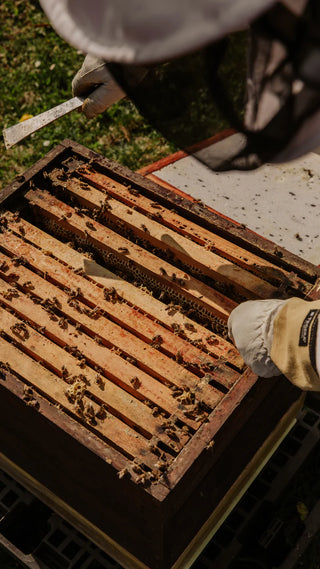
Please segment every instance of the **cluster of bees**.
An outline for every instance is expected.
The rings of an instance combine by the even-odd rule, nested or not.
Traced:
[[[25,323],[23,322],[16,322],[15,324],[10,327],[11,331],[16,335],[20,338],[18,339],[26,340],[29,336],[29,332],[27,327]]]
[[[173,385],[171,386],[172,396],[183,405],[194,405],[195,401],[195,393],[188,387],[183,388]]]
[[[20,295],[17,289],[12,287],[11,287],[6,290],[7,291],[2,291],[1,293],[4,298],[10,301],[14,298],[18,298]]]
[[[40,405],[38,401],[35,398],[34,393],[32,388],[24,384],[23,399],[27,405],[35,408],[38,409]]]
[[[86,384],[82,381],[77,380],[73,383],[65,390],[65,394],[69,402],[73,404],[75,412],[83,419],[91,425],[94,426],[97,424],[97,420],[104,420],[107,416],[107,409],[104,404],[100,405],[100,406],[97,412],[90,400],[85,400],[86,388]]]
[[[85,306],[81,306],[78,298],[82,293],[80,287],[78,287],[74,290],[69,288],[65,288],[64,291],[69,297],[67,301],[68,305],[76,309],[80,313],[85,314],[91,318],[96,319],[101,315],[102,311],[98,306],[91,308]],[[63,309],[61,303],[55,295],[54,297],[50,298],[48,297],[44,299],[40,300],[36,297],[32,297],[31,299],[40,304],[50,313],[54,313],[55,309],[59,310]],[[66,328],[68,323],[68,319],[61,317],[58,323],[61,328]],[[23,283],[23,287],[34,288],[31,282]]]
[[[6,371],[10,373],[13,373],[13,371],[9,363],[8,362],[0,361],[0,370],[1,372]]]
[[[159,448],[156,441],[150,444],[149,447],[151,451],[158,456],[158,459],[154,466],[154,469],[148,469],[140,460],[136,458],[132,460],[129,464],[117,473],[120,480],[129,477],[133,474],[137,475],[135,478],[135,482],[144,486],[149,486],[150,483],[158,481],[166,472],[170,466],[167,455],[163,452]]]
[[[185,416],[197,422],[203,422],[207,420],[211,410],[206,404],[199,400],[196,396],[196,390],[189,387],[182,387],[174,385],[170,385],[170,389],[172,392],[172,396],[184,407],[183,412]]]
[[[131,477],[134,473],[139,476],[134,478],[136,483],[148,486],[150,483],[159,481],[161,477],[166,475],[171,463],[175,459],[161,450],[158,437],[154,436],[149,443],[149,451],[157,456],[157,461],[155,464],[153,469],[150,469],[140,462],[137,458],[133,460],[124,468],[117,473],[120,480],[126,477]],[[161,430],[174,440],[179,440],[179,432],[181,431],[190,437],[192,430],[186,425],[184,425],[177,430],[176,419],[175,415],[168,418],[165,418],[161,424]],[[197,414],[204,411],[200,409],[201,404],[197,403],[195,407],[197,407]],[[207,446],[207,448],[211,448],[213,444],[212,440]]]
[[[105,300],[110,301],[113,303],[119,302],[123,302],[124,298],[120,295],[119,294],[115,288],[116,287],[112,287],[106,288],[106,286],[103,290],[104,298]]]
[[[125,254],[118,258],[112,252],[104,251],[103,256],[108,265],[119,269],[121,267],[139,281],[144,290],[149,292],[152,296],[157,290],[160,296],[167,294],[171,301],[167,308],[170,315],[174,315],[178,310],[186,315],[197,315],[197,320],[200,314],[210,321],[214,331],[224,337],[227,337],[227,331],[225,323],[215,317],[203,307],[196,305],[190,301],[186,301],[182,294],[177,291],[173,291],[170,286],[160,283],[154,278],[149,275],[144,274],[138,267],[133,265],[128,258],[127,262],[124,256],[130,252],[127,247],[120,247],[118,251]],[[113,286],[105,290],[105,298],[114,302],[122,302],[123,298],[117,293]],[[76,212],[83,215],[88,213],[93,217],[98,217],[98,211],[108,209],[108,205],[102,203],[99,209],[92,214],[92,210],[87,211],[86,208],[77,208]],[[171,280],[175,282],[183,287],[185,283],[184,279],[178,279],[173,272]],[[119,219],[119,225],[118,230],[128,231],[123,221]],[[166,270],[161,266],[160,273],[166,275]],[[182,330],[175,329],[176,333],[182,333]],[[73,302],[76,308],[79,309],[79,305]],[[193,324],[190,323],[190,331]],[[183,308],[180,302],[185,305]],[[179,304],[175,303],[178,299]]]
[[[187,302],[182,293],[173,290],[171,283],[165,285],[156,279],[144,274],[138,267],[134,267],[126,256],[129,252],[128,247],[119,247],[119,253],[123,253],[119,262],[114,254],[111,261],[129,270],[137,280],[144,283],[141,285],[152,292],[157,290],[160,295],[167,295],[171,303],[165,309],[173,316],[177,311],[186,315],[193,314],[199,314],[197,303]],[[71,377],[67,369],[63,366],[61,374],[67,384],[65,394],[69,402],[73,404],[78,415],[90,425],[96,425],[97,421],[105,419],[107,415],[107,408],[102,404],[97,412],[95,405],[86,397],[86,389],[89,384],[84,373]],[[120,479],[133,472],[137,475],[136,481],[144,485],[157,480],[166,473],[170,464],[170,459],[152,438],[149,449],[158,457],[153,472],[136,460],[118,473]],[[197,399],[194,391],[188,387],[182,388],[171,385],[172,395],[181,405],[186,415],[196,421],[205,421],[210,410]],[[79,303],[79,297],[84,297],[80,288],[64,290],[69,295],[68,304],[92,318],[98,318],[103,312],[98,306],[91,308]],[[173,419],[164,417],[160,428],[173,440],[179,440],[180,431],[190,435],[191,431],[189,427],[185,425],[178,429]],[[109,197],[106,197],[99,207],[92,210],[76,206],[74,211],[79,215],[89,215],[94,219],[99,219],[110,210]],[[171,327],[174,333],[184,337],[186,331],[195,333],[196,329],[192,322],[187,322],[183,325],[173,322]],[[113,287],[103,289],[104,298],[109,301],[116,302],[123,302],[124,300]],[[46,299],[40,304],[49,311],[61,311],[61,304],[57,298]],[[86,360],[76,346],[65,348],[79,359],[80,367],[86,366]],[[152,339],[150,345],[156,349],[160,349],[164,340],[160,334],[156,334]],[[183,287],[185,283],[184,279],[180,279],[173,273],[169,280]],[[95,382],[103,390],[105,383],[103,376],[97,372]],[[131,384],[134,389],[139,389],[141,384],[140,379],[136,376],[131,378]],[[178,350],[174,357],[179,364],[184,365],[183,355]],[[152,404],[152,415],[157,416],[164,414],[156,406]],[[58,320],[60,328],[65,328],[69,321],[62,317]],[[189,340],[197,347],[205,349],[204,344],[199,340]],[[136,189],[129,186],[128,191],[133,195],[140,195]],[[128,362],[136,364],[136,360],[130,356],[123,355]],[[209,344],[219,342],[212,334],[208,339]],[[153,202],[150,206],[156,210],[161,210],[160,204]],[[218,328],[225,324],[215,319],[213,324]],[[8,289],[8,294],[17,295],[17,289]],[[95,228],[91,221],[87,221],[86,226],[90,229]],[[89,189],[85,183],[80,182],[82,189]],[[147,233],[147,226],[140,225],[143,232]],[[163,267],[160,271],[162,276],[166,275],[166,271]],[[18,257],[15,262],[19,265],[22,261]],[[125,229],[123,222],[119,229]],[[33,394],[29,393],[30,402]],[[77,271],[82,273],[82,268]]]
[[[150,346],[155,349],[159,349],[163,343],[164,341],[161,335],[159,334],[158,334],[154,336],[151,341]]]

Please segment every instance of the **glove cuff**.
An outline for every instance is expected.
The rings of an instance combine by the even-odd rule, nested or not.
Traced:
[[[271,377],[282,373],[272,360],[270,356],[273,336],[273,327],[275,316],[286,301],[277,299],[272,300],[252,301],[248,301],[241,304],[231,313],[228,322],[229,335],[234,341],[241,355],[248,366],[258,375],[262,377]]]
[[[271,352],[272,358],[286,377],[293,383],[304,390],[320,390],[320,301],[307,301],[297,298],[289,299],[276,316],[274,323],[274,333]]]

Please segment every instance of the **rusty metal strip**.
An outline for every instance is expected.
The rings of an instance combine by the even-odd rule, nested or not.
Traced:
[[[88,168],[83,168],[80,175],[80,179],[96,187],[116,199],[144,214],[151,215],[155,219],[159,218],[163,225],[192,240],[196,243],[220,255],[223,259],[227,259],[263,279],[263,283],[257,282],[258,287],[257,294],[264,298],[272,296],[276,290],[267,281],[284,286],[290,286],[299,293],[308,291],[311,287],[310,283],[292,275],[286,270],[239,246],[230,239],[226,239],[211,231],[193,222],[173,211],[146,197],[137,191],[125,186],[106,175]],[[280,259],[284,255],[278,246],[274,246],[274,255]],[[86,198],[86,194],[83,186],[82,197]],[[71,179],[67,184],[70,188]],[[91,192],[87,193],[91,196]]]
[[[108,207],[103,214],[102,218],[117,224],[124,222],[128,231],[146,242],[150,243],[150,247],[155,247],[160,250],[173,252],[175,258],[194,268],[215,281],[231,284],[236,290],[250,298],[267,298],[273,295],[277,289],[272,285],[213,252],[208,248],[203,247],[182,235],[175,227],[168,228],[161,223],[162,212],[158,212],[159,216],[156,221],[150,218],[151,214],[145,215],[112,198],[107,201]],[[80,204],[93,210],[99,210],[105,199],[105,194],[91,186],[84,184],[74,177],[62,182],[58,179],[62,176],[60,171],[54,170],[49,176],[53,183],[61,187],[78,200]]]
[[[21,218],[17,220],[9,216],[10,222],[9,227],[19,235],[27,235],[29,241],[44,250],[51,251],[54,257],[71,267],[76,271],[83,271],[87,278],[106,288],[116,286],[118,293],[131,305],[138,308],[155,321],[149,336],[144,333],[143,338],[147,341],[152,341],[152,337],[161,334],[164,340],[162,347],[165,352],[172,355],[178,351],[182,354],[185,361],[196,366],[205,364],[206,353],[189,343],[193,342],[198,344],[218,358],[223,372],[228,376],[228,371],[221,363],[227,361],[242,370],[244,363],[236,348],[220,336],[205,328],[187,317],[173,307],[167,306],[141,289],[122,279],[104,267],[38,228]],[[178,335],[170,334],[167,328],[175,331],[180,331],[190,342],[185,341]]]
[[[160,159],[157,161],[139,169],[137,172],[142,175],[145,176],[168,165],[173,163],[176,161],[188,156],[190,153],[194,153],[200,150],[218,142],[224,139],[233,134],[235,134],[235,130],[230,128],[223,131],[209,138],[195,144],[186,151],[178,151],[172,154]]]
[[[84,215],[78,215],[72,207],[65,204],[45,191],[31,190],[25,196],[33,208],[37,208],[39,214],[53,220],[55,224],[59,225],[84,240],[89,245],[95,246],[100,252],[105,251],[106,255],[112,255],[119,259],[122,258],[122,263],[130,268],[134,274],[137,269],[146,279],[150,278],[158,283],[160,287],[167,287],[183,298],[188,300],[221,319],[226,321],[231,311],[238,305],[226,296],[218,292],[176,267],[152,254],[89,217]]]

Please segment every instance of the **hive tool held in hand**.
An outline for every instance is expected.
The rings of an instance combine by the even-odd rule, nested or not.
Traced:
[[[74,97],[36,116],[16,124],[8,128],[3,130],[4,142],[7,150],[31,134],[61,117],[81,107],[84,99],[80,97]]]

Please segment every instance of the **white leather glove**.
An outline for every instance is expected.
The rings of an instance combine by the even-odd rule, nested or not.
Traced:
[[[83,103],[82,110],[87,118],[93,118],[104,111],[113,104],[126,96],[124,92],[111,75],[104,60],[88,55],[85,58],[82,66],[75,76],[72,82],[72,90],[74,96],[87,96]]]
[[[273,335],[273,325],[275,316],[286,301],[287,300],[271,299],[269,300],[247,301],[241,304],[231,312],[228,322],[228,326],[229,336],[235,344],[245,362],[253,371],[257,375],[263,377],[271,377],[282,373],[272,361],[270,357]]]

